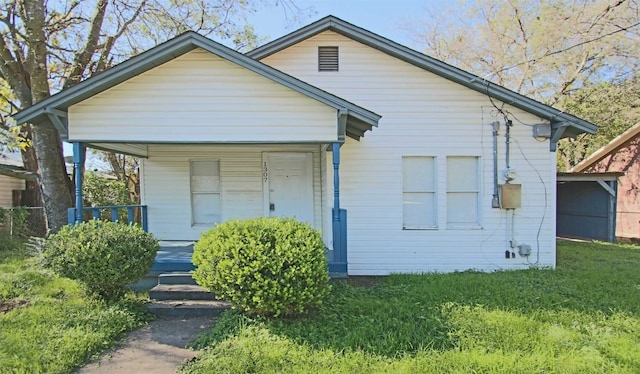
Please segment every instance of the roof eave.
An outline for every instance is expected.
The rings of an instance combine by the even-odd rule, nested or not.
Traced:
[[[144,72],[192,50],[197,47],[193,42],[193,36],[198,34],[191,32],[187,32],[165,43],[159,45],[92,77],[85,81],[58,93],[17,113],[12,116],[18,124],[47,122],[46,115],[51,109],[65,110],[70,106],[86,99]]]
[[[565,132],[565,137],[586,133],[594,134],[598,128],[594,124],[558,110],[486,80],[475,75],[419,52],[333,16],[327,16],[309,25],[255,49],[245,54],[250,57],[259,60],[264,58],[310,37],[327,30],[336,32],[416,66],[472,89],[495,98],[508,104],[536,115],[548,121],[552,124],[570,122],[572,129]]]
[[[569,172],[582,172],[589,167],[598,162],[622,146],[628,141],[640,133],[640,121],[612,140],[611,141],[594,152],[588,157],[583,160],[570,169]]]
[[[338,110],[347,110],[358,119],[376,127],[381,116],[373,112],[311,85],[251,58],[219,44],[205,37],[194,32],[187,32],[174,38],[124,62],[77,85],[54,95],[22,111],[16,113],[13,117],[18,124],[27,123],[49,123],[47,116],[53,110],[67,111],[68,107],[88,98],[175,58],[196,48],[201,48],[248,69]]]

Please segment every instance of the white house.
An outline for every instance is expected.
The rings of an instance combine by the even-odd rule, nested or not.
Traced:
[[[162,240],[197,240],[202,232],[225,220],[263,216],[294,216],[322,230],[328,248],[331,271],[357,275],[381,275],[397,272],[516,269],[534,265],[555,267],[555,144],[560,138],[595,131],[596,126],[331,16],[329,16],[243,55],[190,31],[14,115],[18,123],[54,124],[64,139],[74,143],[79,165],[83,146],[107,149],[142,157],[141,194],[150,232]]]

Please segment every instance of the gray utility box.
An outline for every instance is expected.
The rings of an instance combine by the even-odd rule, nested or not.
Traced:
[[[500,205],[502,209],[515,209],[521,207],[521,184],[504,184],[500,186]]]

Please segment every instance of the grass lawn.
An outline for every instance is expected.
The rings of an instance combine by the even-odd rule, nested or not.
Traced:
[[[219,373],[271,372],[294,373],[437,373],[448,372],[471,373],[640,373],[640,246],[563,242],[558,244],[558,268],[554,270],[531,270],[489,273],[468,272],[436,275],[398,275],[389,277],[376,286],[366,288],[343,285],[335,286],[329,300],[315,316],[296,320],[254,320],[235,312],[228,312],[208,335],[201,337],[197,344],[208,347],[198,360],[183,368],[184,373],[214,372]]]
[[[140,302],[133,297],[121,302],[109,304],[87,298],[78,283],[68,279],[58,277],[40,266],[38,258],[26,255],[24,249],[16,243],[15,248],[0,250],[0,373],[70,373],[77,367],[111,346],[128,331],[144,324],[149,318]]]

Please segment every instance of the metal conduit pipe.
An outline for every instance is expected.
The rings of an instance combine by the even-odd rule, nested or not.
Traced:
[[[492,208],[500,208],[499,197],[498,174],[498,133],[501,122],[495,121],[490,124],[493,129],[493,164],[494,190],[492,200]]]
[[[506,171],[508,172],[510,169],[510,129],[513,125],[513,124],[511,120],[507,120],[505,124],[506,129],[505,134],[505,151]]]

